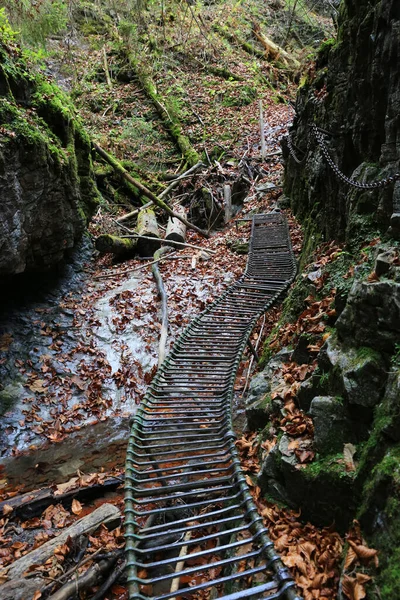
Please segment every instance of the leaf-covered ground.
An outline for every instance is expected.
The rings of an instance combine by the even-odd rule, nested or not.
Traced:
[[[79,282],[72,291],[63,290],[49,308],[47,301],[36,302],[29,332],[12,327],[0,337],[0,360],[19,381],[20,405],[5,415],[5,439],[0,487],[2,504],[0,562],[4,568],[107,500],[122,509],[122,486],[94,500],[57,501],[57,496],[67,491],[103,483],[109,477],[123,478],[123,453],[105,459],[105,469],[92,471],[89,443],[87,468],[51,482],[55,500],[34,518],[16,516],[10,502],[20,494],[45,486],[47,466],[38,459],[30,476],[19,482],[9,476],[14,466],[5,457],[14,457],[23,465],[44,446],[61,448],[80,431],[88,432],[99,423],[130,419],[156,369],[159,331],[159,301],[149,265],[136,257],[117,264],[111,258],[88,252]],[[252,19],[261,22],[263,30],[301,58],[296,40],[288,33],[291,11],[280,2],[264,3],[254,2],[250,11],[240,9],[240,4],[211,5],[200,14],[197,7],[168,4],[165,15],[154,15],[140,41],[140,51],[135,56],[141,65],[150,63],[157,92],[179,116],[181,129],[197,152],[202,154],[206,166],[175,189],[173,200],[184,203],[191,219],[195,213],[195,199],[207,188],[218,208],[222,206],[224,184],[241,180],[246,189],[241,216],[271,209],[280,195],[282,171],[280,145],[291,117],[286,103],[292,98],[299,73],[290,73],[267,56],[252,34]],[[166,185],[162,177],[181,171],[185,162],[127,61],[125,49],[135,52],[136,32],[101,15],[101,26],[95,27],[90,10],[68,39],[51,40],[52,56],[46,58],[48,69],[71,93],[78,110],[94,140],[129,166],[158,194]],[[285,417],[273,424],[275,431],[261,448],[254,434],[239,437],[238,445],[253,495],[285,564],[290,568],[306,600],[335,598],[345,541],[332,528],[322,529],[301,522],[301,515],[270,504],[263,499],[251,476],[259,469],[259,456],[274,444],[277,431],[285,430],[293,440],[290,448],[304,464],[312,460],[312,423],[292,402],[298,385],[314,368],[313,362],[304,368],[293,364],[283,365],[281,386],[273,392],[285,402]],[[179,250],[159,265],[168,296],[170,328],[168,344],[172,344],[187,323],[242,273],[247,257],[234,252],[231,243],[248,239],[249,225],[232,220],[206,240],[189,231],[187,241],[201,248]],[[82,573],[101,556],[119,552],[124,544],[120,526],[110,532],[103,527],[85,540],[83,549],[67,542],[59,547],[53,557],[33,570],[48,580],[48,592],[63,583],[77,570]],[[284,346],[304,332],[315,337],[311,351],[315,356],[323,341],[332,311],[333,291],[328,291],[323,299],[307,298],[307,307],[296,323],[287,324],[270,340],[271,352]],[[89,225],[92,237],[104,232],[123,234],[115,219],[129,209],[132,198],[108,166],[97,161],[99,185],[105,200]],[[367,575],[353,568],[376,558],[376,552],[366,547],[357,526],[349,533],[346,560],[349,575],[342,582],[343,591],[350,600],[361,600]],[[281,307],[270,312],[253,333],[253,343],[261,343],[273,332]],[[239,405],[248,385],[251,357],[245,354],[234,389]],[[328,22],[314,16],[310,27],[303,23],[297,34],[302,40],[313,35],[323,37]],[[263,102],[267,157],[260,161],[259,100]],[[318,258],[321,267],[334,259],[341,248],[334,246],[322,247]],[[300,228],[288,212],[294,250],[300,252],[302,239]],[[106,596],[111,600],[128,598],[123,579]],[[216,26],[223,22],[232,38],[217,33]],[[112,79],[112,86],[106,83],[104,56]],[[243,51],[242,41],[252,44],[253,54]],[[93,597],[94,589],[89,589],[82,597]],[[64,461],[74,468],[70,454]],[[47,596],[38,592],[33,600]]]

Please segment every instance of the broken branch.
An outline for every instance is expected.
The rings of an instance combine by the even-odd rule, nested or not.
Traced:
[[[122,165],[96,144],[92,144],[98,154],[119,172],[123,178],[135,187],[146,197],[151,200],[156,205],[169,215],[180,220],[189,228],[195,231],[205,238],[209,238],[209,234],[188,221],[183,217],[175,212],[162,200],[156,196],[140,182],[132,177],[125,169]]]

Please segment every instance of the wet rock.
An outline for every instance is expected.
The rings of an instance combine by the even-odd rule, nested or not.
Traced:
[[[379,253],[375,261],[375,265],[374,269],[377,276],[379,277],[388,273],[390,270],[396,257],[396,252],[392,249],[384,252]]]
[[[400,337],[400,282],[386,280],[372,283],[364,281],[355,281],[349,295],[347,304],[336,324],[340,339],[354,345],[361,346],[368,346],[382,352],[392,353],[397,342]]]
[[[329,396],[318,396],[311,401],[310,414],[313,418],[314,426],[314,446],[316,451],[322,455],[326,455],[342,451],[344,444],[349,442],[354,441],[354,436],[352,424],[347,410],[341,401],[336,398]]]
[[[301,383],[297,393],[296,398],[300,408],[304,411],[308,412],[310,408],[312,400],[317,396],[321,394],[323,391],[319,382],[321,378],[313,376],[306,380]]]
[[[0,389],[0,415],[2,415],[20,399],[24,392],[23,384],[15,381],[6,385],[3,389]]]
[[[295,348],[292,355],[292,361],[298,364],[308,364],[311,360],[311,355],[309,351],[308,347],[310,343],[309,337],[305,335],[301,335]]]
[[[90,155],[90,141],[74,117],[70,102],[57,87],[31,71],[27,77],[28,68],[20,57],[14,63],[14,57],[3,45],[0,61],[9,64],[8,75],[0,71],[0,96],[8,96],[11,92],[15,103],[3,102],[1,115],[2,123],[17,133],[8,136],[2,135],[0,141],[0,237],[0,274],[15,274],[27,271],[47,270],[60,262],[81,237],[85,228],[87,218],[92,211],[98,199]]]
[[[371,348],[365,347],[358,348],[344,347],[339,343],[335,336],[331,336],[328,340],[319,357],[319,363],[325,371],[329,372],[329,388],[330,392],[344,397],[348,403],[368,408],[374,407],[380,400],[387,377],[387,370],[385,362],[380,354]]]

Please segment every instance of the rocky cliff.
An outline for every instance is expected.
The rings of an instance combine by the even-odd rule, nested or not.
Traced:
[[[19,48],[12,44],[1,44],[0,49],[0,274],[10,274],[51,268],[62,259],[66,251],[72,248],[84,231],[86,220],[97,201],[97,191],[94,183],[90,153],[90,142],[74,112],[73,107],[65,95],[41,74],[33,74]]]
[[[318,230],[328,238],[335,237],[345,238],[349,241],[360,239],[365,231],[373,229],[383,231],[392,226],[393,234],[400,235],[400,181],[372,190],[357,189],[340,180],[326,160],[310,126],[315,123],[322,131],[322,137],[331,158],[345,175],[360,182],[368,183],[377,181],[400,172],[400,80],[398,67],[400,59],[400,3],[396,0],[343,0],[340,6],[337,39],[326,42],[322,45],[316,61],[304,79],[297,97],[296,114],[291,134],[294,153],[299,162],[286,150],[285,192],[289,196],[295,213],[304,218],[310,215],[317,220]]]

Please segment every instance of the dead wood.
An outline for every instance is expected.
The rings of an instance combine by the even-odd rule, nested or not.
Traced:
[[[117,256],[121,256],[133,254],[136,249],[137,245],[137,240],[132,239],[122,238],[118,236],[107,234],[102,234],[96,238],[95,243],[95,248],[103,254],[113,254]]]
[[[154,254],[154,262],[152,266],[152,271],[161,300],[161,312],[162,316],[161,323],[161,327],[159,345],[159,349],[158,368],[164,362],[168,329],[168,313],[167,296],[160,272],[158,263],[164,253],[165,254],[171,250],[168,246],[158,249]]]
[[[0,571],[0,577],[6,576],[10,580],[20,577],[33,566],[42,564],[48,560],[54,553],[56,548],[65,544],[68,538],[74,539],[83,534],[91,533],[96,530],[102,523],[112,528],[118,525],[121,519],[121,512],[117,507],[111,504],[104,504],[88,515],[77,521],[67,528],[61,531],[58,536],[46,542],[41,546],[31,551]],[[2,596],[0,585],[0,599]]]
[[[48,600],[68,600],[71,596],[75,597],[76,596],[80,597],[80,592],[99,583],[106,572],[109,571],[119,558],[120,554],[119,552],[113,553],[107,558],[101,560],[90,567],[83,574],[73,578],[73,579],[64,585],[56,592],[50,596]]]
[[[299,61],[286,51],[261,32],[260,26],[257,22],[253,22],[252,29],[254,35],[264,48],[266,53],[266,57],[275,63],[279,60],[287,66],[294,69],[298,69],[300,65]]]
[[[212,254],[218,253],[214,250],[206,249],[201,247],[197,245],[175,241],[173,245],[191,248],[201,250],[207,253]],[[125,238],[136,238],[140,237],[136,234],[133,234],[129,235],[123,237]],[[161,240],[162,242],[165,240]],[[145,236],[140,236],[143,237]],[[153,238],[148,238],[151,239]]]
[[[177,242],[184,243],[186,236],[186,227],[184,223],[175,218],[170,217],[168,221],[167,226],[165,237],[165,240],[171,242]],[[176,210],[177,213],[182,214],[182,216],[186,217],[186,213],[183,207],[178,207]]]
[[[110,75],[107,57],[106,47],[104,45],[103,47],[103,62],[104,70],[106,78],[107,85],[110,90],[112,89],[113,85],[112,86],[112,81]]]
[[[199,162],[200,158],[198,154],[191,145],[189,140],[182,132],[179,116],[174,107],[165,105],[167,101],[158,95],[156,86],[149,74],[144,72],[140,67],[134,57],[130,55],[129,60],[131,65],[134,69],[141,85],[148,97],[153,103],[158,113],[160,118],[172,139],[181,152],[186,162],[191,166]]]
[[[102,600],[106,595],[108,591],[118,580],[124,572],[127,564],[125,559],[119,566],[114,569],[95,594],[91,600]]]
[[[203,162],[201,161],[200,161],[183,173],[177,176],[167,188],[161,192],[158,196],[159,199],[161,199],[167,195],[172,189],[178,185],[179,181],[191,175],[197,171],[197,170],[203,166],[205,166]]]
[[[106,479],[102,482],[80,487],[72,483],[65,492],[59,493],[57,489],[47,488],[36,490],[17,496],[11,498],[0,503],[0,514],[7,514],[8,517],[13,516],[17,516],[23,519],[29,519],[41,514],[49,505],[56,503],[61,503],[68,508],[74,499],[78,499],[84,501],[98,497],[109,491],[113,490],[120,486],[123,481],[123,475],[121,478],[111,477]]]
[[[137,243],[137,249],[140,256],[151,256],[160,246],[160,236],[155,213],[153,209],[151,207],[139,212],[137,221],[136,232],[138,236],[136,239]]]
[[[139,212],[152,206],[153,202],[149,201],[141,207],[123,215],[122,216],[117,218],[116,221],[119,223],[137,215]]]
[[[204,237],[208,238],[209,234],[186,220],[176,213],[162,200],[157,197],[140,182],[132,177],[125,169],[122,165],[96,144],[94,144],[95,150],[110,164],[121,174],[121,176],[134,186],[146,197],[170,216],[177,218],[183,222],[187,227],[195,231]]]
[[[231,189],[230,185],[226,184],[223,189],[224,197],[225,220],[225,223],[228,223],[232,217],[232,204]]]

